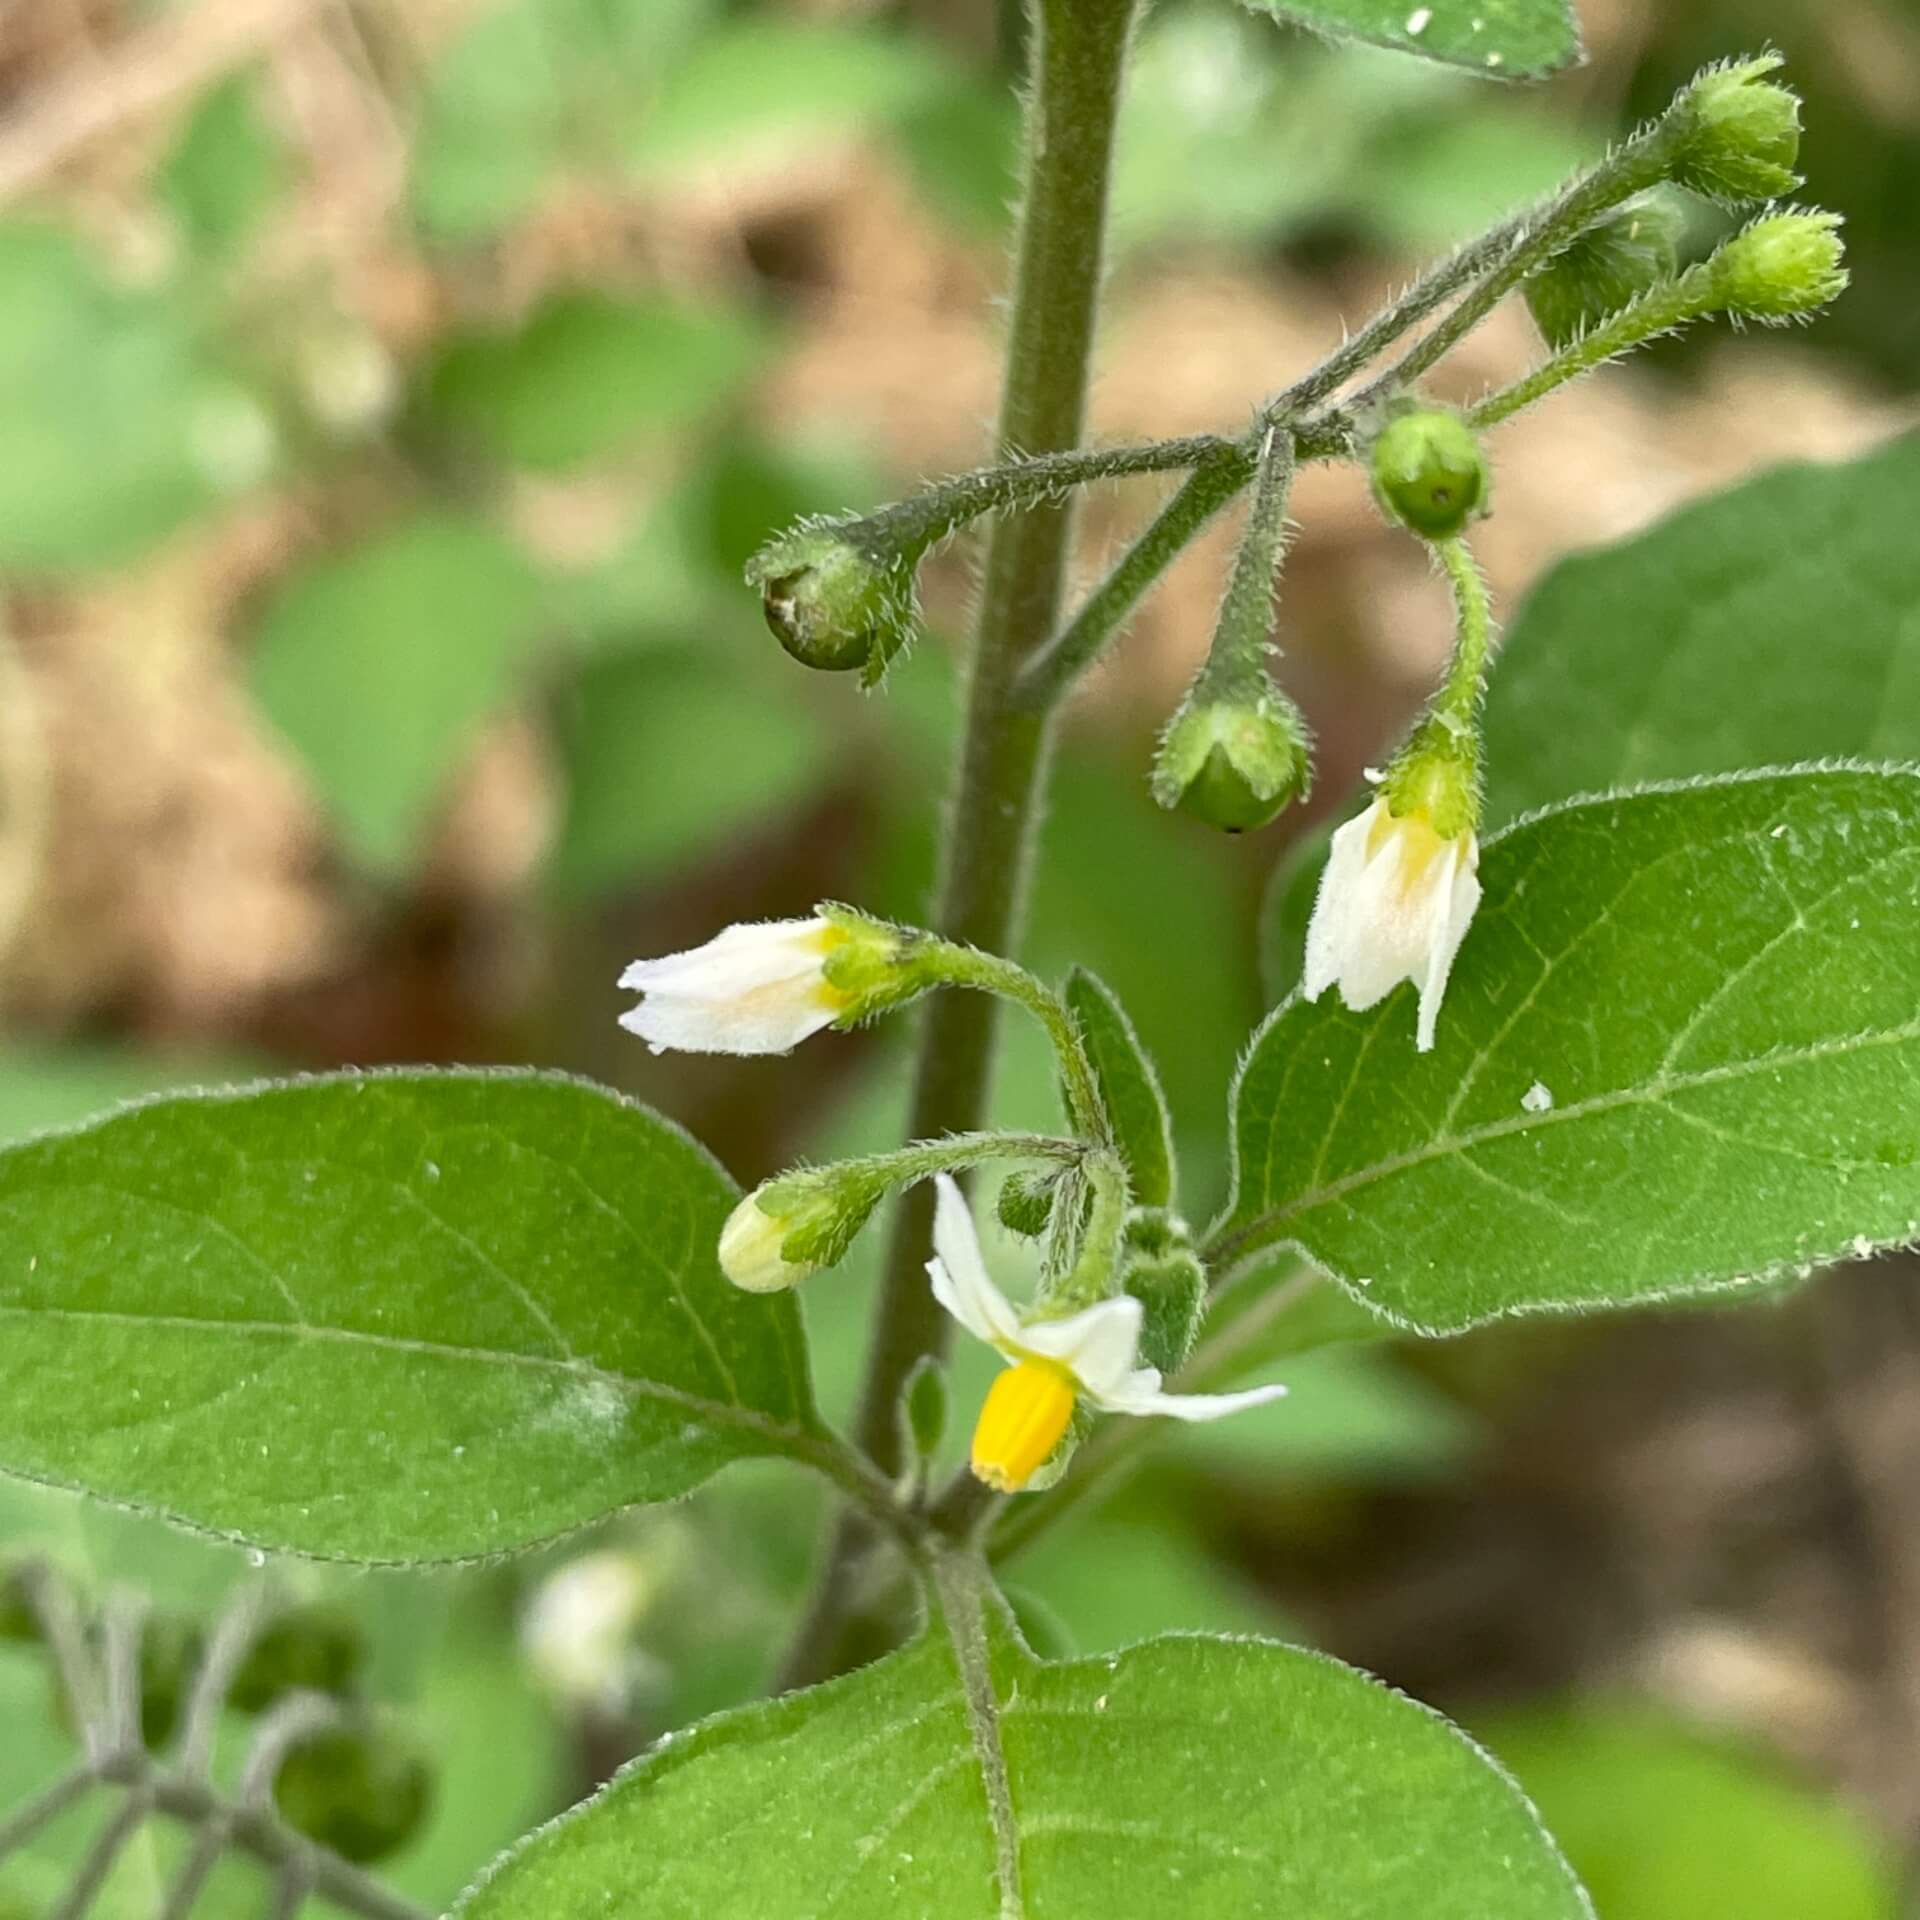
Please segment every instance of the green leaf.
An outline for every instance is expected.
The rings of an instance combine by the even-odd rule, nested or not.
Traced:
[[[512,1551],[631,1503],[675,1498],[734,1458],[821,1452],[793,1302],[743,1296],[720,1275],[713,1249],[736,1190],[704,1150],[668,1122],[585,1083],[546,1075],[412,1072],[322,1079],[211,1097],[167,1099],[0,1153],[0,1471],[83,1490],[268,1547],[364,1561],[416,1562]]]
[[[762,330],[740,309],[695,306],[662,297],[618,299],[594,291],[553,295],[515,333],[462,335],[449,342],[428,377],[421,410],[428,424],[502,461],[536,469],[562,470],[619,453],[641,440],[683,433],[737,392],[761,359]]]
[[[287,168],[285,152],[259,110],[253,76],[238,72],[215,84],[200,99],[161,168],[157,183],[161,196],[180,223],[194,253],[204,258],[228,257],[247,240],[286,183]]]
[[[1582,58],[1578,24],[1569,0],[1428,0],[1416,7],[1403,0],[1242,0],[1255,11],[1269,13],[1341,39],[1356,39],[1493,75],[1516,77],[1546,74]]]
[[[586,669],[566,709],[561,741],[568,777],[566,809],[551,867],[555,886],[570,900],[583,901],[617,887],[640,885],[697,860],[798,805],[824,784],[831,760],[832,736],[806,700],[734,676],[726,663],[678,652],[612,656]]]
[[[1889,1920],[1899,1909],[1896,1867],[1863,1822],[1791,1781],[1777,1766],[1680,1726],[1644,1708],[1612,1703],[1576,1704],[1505,1717],[1484,1729],[1491,1745],[1541,1805],[1608,1920],[1697,1920],[1706,1915],[1739,1915],[1741,1920]]]
[[[1143,1889],[1163,1887],[1181,1920],[1323,1914],[1349,1920],[1591,1920],[1591,1908],[1512,1783],[1438,1716],[1323,1656],[1252,1640],[1158,1639],[1116,1655],[1059,1665],[1037,1663],[1002,1630],[993,1639],[991,1673],[1020,1890],[995,1897],[996,1839],[953,1656],[944,1640],[930,1637],[839,1682],[715,1719],[659,1744],[601,1794],[516,1850],[455,1909],[466,1920],[593,1912],[608,1920],[706,1920],[714,1914],[833,1914],[836,1920],[982,1920],[996,1912],[1048,1920],[1101,1920],[1143,1912]]]
[[[1920,516],[1920,437],[1909,436],[1849,465],[1786,467],[1675,514],[1654,528],[1616,546],[1565,561],[1536,589],[1519,614],[1494,672],[1486,714],[1489,816],[1494,822],[1571,795],[1621,785],[1833,757],[1920,760],[1920,546],[1910,535]]]
[[[1331,992],[1315,1005],[1289,1000],[1258,1033],[1234,1092],[1237,1186],[1215,1253],[1232,1261],[1291,1243],[1382,1313],[1422,1332],[1448,1332],[1511,1312],[1594,1309],[1696,1294],[1907,1241],[1920,1234],[1920,1129],[1912,1105],[1920,1042],[1920,774],[1811,768],[1575,803],[1524,822],[1487,844],[1480,872],[1486,893],[1454,970],[1433,1053],[1414,1053],[1410,988],[1366,1014],[1349,1013]]]
[[[1147,1057],[1123,1007],[1111,991],[1090,971],[1076,966],[1066,979],[1065,998],[1087,1047],[1117,1141],[1131,1175],[1135,1202],[1144,1206],[1169,1207],[1175,1205],[1176,1181],[1171,1120],[1152,1061]]]
[[[76,574],[119,566],[141,555],[223,495],[256,483],[270,467],[276,449],[273,421],[254,396],[220,371],[202,350],[186,307],[165,294],[116,288],[73,235],[45,223],[0,222],[0,565],[8,574]]]
[[[299,754],[353,854],[378,874],[397,877],[414,861],[447,782],[487,719],[506,702],[533,649],[542,612],[539,584],[531,567],[502,536],[481,525],[434,517],[386,528],[360,547],[317,560],[282,583],[260,620],[253,664],[253,689],[267,715]]]

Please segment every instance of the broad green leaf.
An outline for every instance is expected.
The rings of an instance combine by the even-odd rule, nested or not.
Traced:
[[[1360,1016],[1330,993],[1315,1005],[1289,1000],[1257,1035],[1233,1095],[1238,1186],[1215,1249],[1229,1260],[1290,1243],[1386,1315],[1422,1331],[1452,1331],[1505,1313],[1599,1308],[1703,1293],[1920,1237],[1920,1128],[1912,1101],[1920,1044],[1920,774],[1810,768],[1576,803],[1523,822],[1486,845],[1481,872],[1486,895],[1455,966],[1433,1053],[1414,1052],[1410,987]]]
[[[86,1491],[275,1549],[365,1561],[416,1562],[512,1551],[632,1503],[675,1498],[734,1458],[822,1452],[793,1303],[742,1296],[720,1274],[713,1249],[736,1190],[704,1150],[668,1122],[581,1081],[533,1074],[412,1072],[326,1079],[156,1103],[0,1153],[0,1471]]]
[[[1739,1916],[1739,1920],[1891,1920],[1900,1907],[1894,1861],[1853,1813],[1794,1783],[1774,1764],[1666,1720],[1648,1709],[1613,1703],[1576,1704],[1503,1717],[1481,1730],[1540,1805],[1608,1920],[1704,1920],[1704,1916]]]
[[[253,76],[240,72],[215,83],[198,102],[162,166],[157,183],[162,196],[182,228],[194,253],[204,259],[227,258],[248,239],[285,184],[287,169],[286,153],[260,112]]]
[[[561,736],[568,781],[565,812],[553,860],[553,881],[567,899],[584,900],[621,886],[637,886],[694,862],[801,803],[824,785],[831,761],[831,735],[807,701],[731,673],[727,663],[676,651],[613,656],[588,666],[566,706]]]
[[[760,360],[761,330],[739,309],[693,306],[663,297],[618,299],[594,291],[553,295],[514,333],[459,335],[446,346],[429,376],[422,401],[423,416],[435,428],[504,462],[539,469],[564,469],[619,453],[639,440],[684,432],[736,392]]]
[[[1570,0],[1428,0],[1416,7],[1401,0],[1242,0],[1255,11],[1271,14],[1342,39],[1357,39],[1500,77],[1544,75],[1583,57],[1578,25]]]
[[[116,288],[74,235],[46,223],[0,222],[0,565],[9,575],[91,573],[133,560],[224,495],[254,485],[270,468],[275,452],[274,422],[253,395],[215,367],[198,340],[187,307],[162,293]]]
[[[1911,536],[1920,515],[1920,437],[1909,436],[1849,465],[1786,467],[1675,514],[1645,534],[1558,565],[1525,603],[1497,662],[1486,712],[1489,818],[1496,823],[1555,800],[1614,786],[1836,757],[1920,760],[1920,545]]]
[[[1171,1123],[1155,1069],[1143,1048],[1122,1005],[1109,989],[1090,971],[1077,967],[1067,976],[1065,998],[1087,1047],[1121,1153],[1131,1174],[1134,1198],[1141,1206],[1170,1207],[1175,1203],[1176,1186]]]
[[[413,862],[447,782],[485,721],[508,699],[537,639],[542,610],[538,578],[516,549],[489,527],[443,518],[426,518],[385,529],[357,548],[317,560],[282,583],[260,620],[253,663],[253,689],[267,715],[297,751],[353,854],[379,874],[397,877]]]
[[[609,1920],[708,1920],[713,1914],[834,1916],[834,1920],[984,1920],[996,1913],[1040,1920],[1105,1920],[1162,1909],[1188,1920],[1337,1916],[1344,1920],[1591,1920],[1591,1907],[1512,1783],[1438,1716],[1329,1659],[1258,1640],[1158,1639],[1116,1655],[1061,1665],[1039,1663],[1000,1632],[990,1660],[1018,1891],[995,1895],[996,1835],[954,1658],[943,1640],[930,1637],[841,1681],[719,1718],[661,1743],[598,1796],[512,1852],[455,1910],[467,1920],[593,1912]]]

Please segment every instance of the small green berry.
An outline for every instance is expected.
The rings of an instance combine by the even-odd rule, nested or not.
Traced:
[[[867,685],[877,684],[890,661],[911,636],[915,617],[913,568],[902,559],[876,559],[832,526],[806,527],[778,538],[754,557],[747,569],[748,582],[760,590],[767,624],[788,654],[801,664],[822,671],[860,671]]]
[[[1435,541],[1457,535],[1484,506],[1488,492],[1487,469],[1476,437],[1461,416],[1440,408],[1416,406],[1395,413],[1378,433],[1371,450],[1371,477],[1376,498],[1389,517],[1425,538]]]
[[[1311,786],[1312,767],[1306,722],[1292,702],[1269,684],[1242,696],[1209,694],[1203,677],[1172,719],[1161,743],[1152,774],[1153,795],[1164,808],[1179,807],[1212,826],[1236,833],[1264,826],[1292,801],[1305,798]]]
[[[371,1865],[397,1852],[418,1830],[428,1811],[432,1793],[431,1768],[416,1743],[387,1720],[323,1731],[289,1750],[273,1783],[273,1797],[282,1817],[297,1831],[358,1865]]]

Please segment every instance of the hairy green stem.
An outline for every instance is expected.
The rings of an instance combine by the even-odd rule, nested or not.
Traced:
[[[1275,576],[1279,570],[1286,537],[1286,509],[1296,462],[1291,434],[1270,426],[1263,437],[1254,495],[1216,623],[1209,654],[1196,683],[1197,690],[1234,699],[1263,691],[1268,687],[1270,656],[1273,650]]]
[[[1109,176],[1134,0],[1034,0],[1024,193],[998,442],[1002,455],[1042,455],[1075,447],[1081,438],[1101,281]],[[977,948],[1004,952],[1016,929],[1048,743],[1048,714],[1009,697],[1026,655],[1057,623],[1071,526],[1071,499],[994,521],[985,561],[971,662],[967,714],[944,851],[935,925],[945,937]],[[854,1430],[855,1440],[886,1475],[901,1467],[896,1407],[903,1384],[921,1355],[943,1351],[947,1325],[921,1271],[931,1224],[931,1192],[919,1185],[898,1205]],[[921,1033],[909,1130],[917,1138],[974,1129],[986,1111],[998,1005],[993,996],[943,995],[928,1004]],[[867,1542],[868,1528],[850,1514],[838,1529],[814,1604],[782,1671],[786,1685],[804,1684],[844,1664],[850,1575]]]
[[[1471,726],[1479,706],[1494,634],[1491,602],[1485,579],[1464,539],[1457,536],[1434,543],[1434,550],[1452,588],[1456,609],[1456,643],[1445,681],[1432,702],[1432,714],[1461,729]]]

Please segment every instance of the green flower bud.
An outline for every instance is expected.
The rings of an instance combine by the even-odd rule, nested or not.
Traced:
[[[1424,719],[1395,756],[1380,784],[1390,813],[1397,820],[1414,814],[1423,818],[1443,842],[1477,829],[1481,810],[1479,738],[1473,726],[1456,721],[1449,713],[1439,712]]]
[[[1139,1209],[1130,1215],[1124,1230],[1121,1263],[1121,1289],[1141,1302],[1143,1313],[1139,1350],[1140,1360],[1168,1375],[1176,1372],[1190,1354],[1204,1317],[1208,1279],[1203,1266],[1191,1248],[1184,1222],[1164,1209]]]
[[[1782,55],[1773,53],[1708,69],[1695,78],[1674,109],[1685,116],[1685,131],[1670,173],[1676,183],[1705,197],[1734,204],[1773,198],[1794,191],[1801,183],[1796,166],[1800,134],[1799,99],[1791,90],[1764,78],[1785,64]]]
[[[937,1455],[946,1435],[949,1413],[949,1396],[944,1367],[930,1355],[922,1355],[909,1374],[900,1395],[900,1418],[902,1435],[909,1457],[922,1463],[931,1462]]]
[[[369,1655],[366,1636],[350,1611],[334,1603],[313,1602],[291,1606],[270,1620],[251,1646],[237,1673],[229,1695],[230,1704],[243,1713],[259,1712],[290,1691],[308,1691],[344,1697],[355,1691]]]
[[[1304,718],[1290,700],[1269,684],[1244,696],[1210,694],[1203,676],[1175,714],[1162,739],[1152,773],[1152,790],[1161,807],[1179,806],[1209,824],[1236,833],[1265,825],[1291,801],[1305,798],[1311,787],[1310,741]]]
[[[290,1749],[273,1783],[273,1797],[281,1815],[294,1829],[358,1865],[370,1865],[395,1853],[417,1832],[428,1811],[432,1787],[430,1766],[415,1742],[385,1719],[322,1732]]]
[[[1038,1238],[1047,1232],[1058,1193],[1060,1176],[1057,1169],[1035,1170],[1022,1169],[1008,1175],[998,1191],[996,1210],[1000,1223],[1012,1232],[1027,1238]]]
[[[1547,342],[1557,350],[1565,348],[1591,328],[1660,283],[1673,277],[1677,269],[1676,251],[1681,221],[1678,210],[1667,200],[1647,196],[1612,211],[1586,230],[1524,285],[1528,307]]]
[[[1839,215],[1817,210],[1791,209],[1760,218],[1727,240],[1706,264],[1716,298],[1731,315],[1776,325],[1811,313],[1835,299],[1848,285]]]
[[[877,686],[891,660],[912,635],[916,617],[913,561],[894,554],[872,554],[831,524],[801,527],[774,540],[747,564],[747,581],[761,591],[766,622],[787,652],[800,664],[823,671],[861,671],[864,685]]]
[[[839,1261],[869,1218],[886,1190],[885,1185],[853,1169],[830,1167],[792,1171],[760,1186],[737,1205],[723,1227],[718,1246],[719,1263],[729,1279],[743,1290],[759,1293],[778,1292]]]
[[[1388,517],[1431,541],[1458,535],[1472,517],[1484,510],[1489,488],[1485,463],[1473,432],[1459,415],[1443,409],[1414,405],[1393,413],[1376,437],[1371,448],[1371,478],[1376,499]]]
[[[842,1030],[889,1012],[943,982],[927,962],[928,937],[919,930],[901,927],[836,903],[822,903],[816,911],[826,928],[822,974],[826,987],[841,1002],[835,1023]]]

